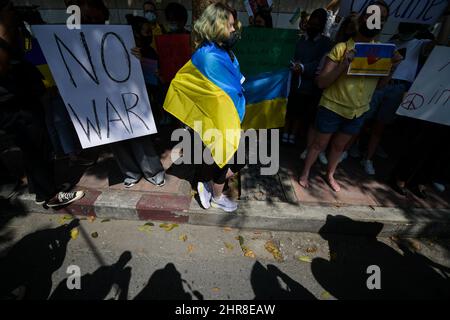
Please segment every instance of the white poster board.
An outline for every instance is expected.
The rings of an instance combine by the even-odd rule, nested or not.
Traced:
[[[430,56],[409,91],[406,95],[397,111],[397,114],[409,117],[433,122],[450,126],[450,47],[439,46],[434,48]]]
[[[385,1],[390,8],[390,20],[398,22],[406,22],[424,24],[434,24],[442,14],[448,5],[448,0],[387,0]],[[354,11],[360,13],[373,1],[371,0],[341,0],[340,10],[339,15],[346,17],[349,13]]]
[[[157,132],[139,60],[129,52],[135,45],[131,26],[95,25],[82,26],[80,30],[70,30],[64,25],[34,25],[32,30],[40,45],[75,128],[83,149],[156,133]]]

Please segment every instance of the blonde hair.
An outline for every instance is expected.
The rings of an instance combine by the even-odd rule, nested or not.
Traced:
[[[237,20],[236,12],[230,7],[220,2],[209,5],[204,11],[200,17],[195,23],[193,29],[193,34],[195,47],[199,47],[202,43],[207,41],[212,42],[217,42],[219,43],[227,39],[230,35],[228,28],[228,24],[229,16],[232,15],[235,19],[235,29],[238,31],[242,25]]]

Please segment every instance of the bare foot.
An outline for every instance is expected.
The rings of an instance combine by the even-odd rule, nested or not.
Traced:
[[[332,176],[328,176],[327,178],[328,182],[331,187],[335,192],[339,192],[341,188],[340,187],[340,186]]]
[[[309,188],[309,184],[308,177],[302,177],[304,176],[300,177],[299,181],[298,181],[301,186],[306,189],[307,188]]]

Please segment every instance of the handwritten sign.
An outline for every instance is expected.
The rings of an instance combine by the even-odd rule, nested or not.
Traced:
[[[33,32],[38,40],[56,83],[67,108],[83,148],[87,148],[156,133],[156,129],[145,85],[141,67],[138,59],[131,55],[130,50],[135,46],[131,26],[117,26],[95,25],[84,26],[79,30],[70,30],[64,25],[37,25],[32,27]]]
[[[296,43],[299,38],[297,30],[283,29],[273,29],[263,28],[247,27],[243,29],[242,38],[237,44],[234,51],[239,61],[241,67],[241,71],[246,77],[266,72],[276,71],[288,67],[294,53]]]
[[[355,48],[356,52],[353,60],[349,67],[348,74],[351,75],[380,76],[388,76],[393,65],[391,59],[396,48],[394,44],[382,44],[360,43],[355,43]]]
[[[448,5],[448,0],[387,0],[386,2],[390,9],[390,20],[398,22],[404,22],[424,24],[433,24],[437,21]],[[343,0],[341,3],[341,7],[339,15],[346,16],[354,11],[360,13],[370,4],[372,0]]]
[[[437,46],[433,51],[409,91],[405,96],[397,112],[400,115],[442,124],[450,126],[450,47]]]
[[[169,84],[179,70],[188,62],[191,57],[192,53],[190,38],[189,34],[169,34],[165,35],[161,35],[156,37],[157,50],[160,58],[160,75],[164,83]]]

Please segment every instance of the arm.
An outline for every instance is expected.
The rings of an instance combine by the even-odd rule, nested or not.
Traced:
[[[332,60],[327,56],[324,67],[316,79],[316,83],[321,90],[327,88],[337,80],[343,73],[347,71],[350,64],[353,59],[354,55],[354,50],[346,51],[344,58],[341,62],[337,62]]]

